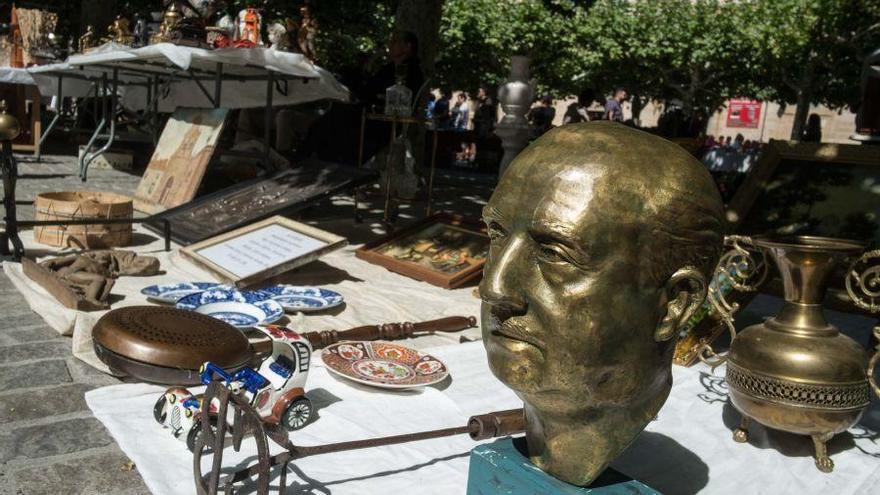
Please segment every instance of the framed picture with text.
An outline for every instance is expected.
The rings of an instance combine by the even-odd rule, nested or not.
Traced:
[[[274,216],[262,221],[204,240],[181,249],[183,254],[216,274],[225,282],[231,283],[239,287],[246,287],[311,262],[328,253],[347,245],[346,238],[279,216]]]

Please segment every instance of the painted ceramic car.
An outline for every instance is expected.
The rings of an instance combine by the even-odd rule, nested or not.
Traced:
[[[232,391],[242,394],[262,418],[268,423],[279,424],[290,430],[296,430],[305,426],[311,418],[312,406],[304,391],[311,359],[312,349],[309,341],[290,329],[277,326],[256,327],[271,338],[272,344],[272,354],[262,361],[259,369],[244,368],[233,373],[229,373],[213,363],[205,362],[200,370],[202,384],[207,384],[219,377]],[[172,386],[157,401],[154,407],[154,419],[170,430],[175,437],[185,441],[188,448],[192,450],[200,433],[202,396],[193,394],[186,388]],[[218,404],[210,404],[209,414],[216,414]]]

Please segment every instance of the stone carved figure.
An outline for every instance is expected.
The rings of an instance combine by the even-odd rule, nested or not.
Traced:
[[[672,386],[671,363],[678,330],[700,306],[722,246],[721,220],[722,204],[716,188],[705,169],[681,147],[652,135],[608,121],[561,126],[540,137],[511,163],[483,212],[492,242],[480,287],[483,336],[492,372],[523,399],[527,423],[526,436],[529,457],[539,468],[568,483],[586,486],[646,427],[664,403]]]

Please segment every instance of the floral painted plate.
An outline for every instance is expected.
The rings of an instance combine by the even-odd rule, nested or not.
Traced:
[[[337,306],[343,303],[344,299],[342,295],[334,291],[316,287],[307,287],[287,285],[281,284],[259,290],[272,294],[272,298],[281,304],[286,311],[299,312],[309,312],[326,310]]]
[[[403,389],[430,385],[444,380],[449,374],[446,365],[434,357],[411,348],[389,342],[375,341],[346,341],[330,345],[323,350],[321,356],[328,370],[335,374],[363,384],[384,388]]]
[[[178,309],[190,310],[216,318],[239,328],[244,328],[271,323],[282,317],[284,312],[280,304],[272,299],[270,294],[260,291],[242,291],[228,287],[220,286],[200,292],[188,295],[177,301],[176,305]]]
[[[140,292],[153,302],[173,304],[183,297],[195,293],[201,292],[207,289],[221,285],[217,283],[199,282],[183,282],[185,283],[153,285],[143,288]]]

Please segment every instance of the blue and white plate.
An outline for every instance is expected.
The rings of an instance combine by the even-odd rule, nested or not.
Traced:
[[[342,295],[334,291],[316,287],[309,287],[286,285],[281,284],[259,290],[272,294],[272,298],[281,304],[286,311],[303,312],[320,311],[335,307],[343,303],[344,299]]]
[[[207,289],[219,286],[221,284],[210,282],[195,282],[191,283],[185,282],[183,283],[155,285],[143,288],[140,292],[146,296],[150,300],[154,302],[173,304],[183,297],[195,293],[201,292]]]
[[[180,309],[189,310],[214,317],[239,328],[243,328],[272,323],[283,316],[284,311],[280,304],[273,299],[271,294],[261,291],[242,291],[228,287],[219,286],[205,291],[186,296],[177,301],[176,307]]]

